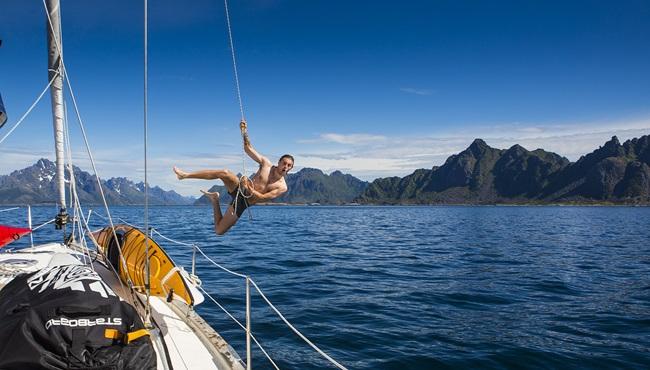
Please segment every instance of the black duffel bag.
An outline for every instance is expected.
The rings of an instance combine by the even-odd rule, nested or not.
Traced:
[[[0,369],[135,369],[140,370],[156,368],[156,356],[149,335],[136,311],[132,306],[118,298],[115,294],[90,267],[83,265],[66,265],[53,267],[17,277],[0,290]]]

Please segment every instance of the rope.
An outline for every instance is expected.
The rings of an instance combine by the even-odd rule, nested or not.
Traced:
[[[221,269],[229,273],[242,278],[246,278],[246,276],[242,274],[237,273],[226,268],[217,263],[206,255],[201,249],[197,247],[197,250],[210,262]]]
[[[214,303],[220,308],[236,323],[246,332],[246,327],[233,316],[220,304],[205,290],[201,286],[197,287]],[[261,344],[255,337],[251,332],[251,337],[270,362],[272,363],[275,369],[279,370],[279,368]]]
[[[245,279],[246,275],[241,274],[228,269],[228,268],[224,267],[213,260],[204,253],[198,246],[194,244],[190,244],[178,241],[167,237],[163,235],[154,228],[152,228],[152,232],[153,232],[164,239],[170,242],[177,244],[196,248],[206,259],[214,265],[223,270],[231,274]]]
[[[263,293],[256,283],[250,278],[250,281],[262,297],[273,310],[285,323],[295,333],[307,343],[315,350],[329,361],[340,369],[346,370],[346,368],[328,355],[319,348],[314,344],[294,327],[281,313],[270,301]]]
[[[239,104],[241,116],[241,120],[245,122],[245,118],[240,86],[237,64],[236,59],[236,54],[233,40],[231,23],[230,18],[228,5],[228,1],[224,0],[225,12],[226,17],[230,48],[233,65],[234,76],[235,80],[237,96]]]
[[[16,210],[21,208],[19,207],[14,207],[12,208],[11,208],[0,210],[0,213],[5,212]]]
[[[46,222],[32,229],[32,233],[33,232],[49,224],[50,224],[57,220],[56,219],[52,219],[52,220]]]
[[[119,217],[117,217],[116,220],[128,226],[138,229],[142,229],[142,227],[130,223],[123,219]],[[107,221],[109,220],[108,218],[104,216],[99,213],[95,212],[94,214],[103,219]]]
[[[54,81],[54,80],[57,76],[55,75],[49,82],[45,88],[29,108],[19,120],[0,141],[0,144],[10,135],[12,134],[14,130],[18,127],[31,112],[42,98]]]
[[[75,201],[75,213],[77,213],[79,218],[78,222],[80,223],[79,227],[80,235],[84,224],[85,225],[91,240],[99,252],[99,246],[91,232],[83,213],[78,197],[75,189],[74,203]],[[90,251],[84,237],[80,236],[80,242],[85,251],[88,255],[89,261],[93,261]],[[93,263],[89,263],[92,270],[95,271]],[[116,279],[120,282],[121,287],[123,288],[123,284],[120,279]],[[83,220],[83,226],[81,223]],[[90,212],[89,215],[90,218]]]
[[[224,0],[224,4],[228,34],[229,43],[231,54],[234,76],[236,88],[236,92],[240,110],[241,118],[241,122],[246,122],[245,116],[242,97],[237,64],[236,55],[232,32],[232,28],[229,11],[228,0]],[[245,158],[246,156],[245,149],[246,148],[242,147],[242,176],[246,176]],[[249,210],[249,217],[251,218],[250,211]],[[236,202],[235,204],[235,210],[236,208]]]
[[[242,197],[246,207],[245,209],[248,213],[249,221],[253,219],[252,214],[248,200],[248,199],[252,197],[252,193],[247,196],[243,190],[242,191],[243,181],[245,179],[249,179],[244,175],[243,174],[240,178],[235,197],[233,204],[233,212],[236,212],[238,208],[239,196],[240,194]]]
[[[291,329],[301,338],[320,354],[340,369],[347,369],[324,352],[314,344],[294,327],[269,300],[263,293],[257,284],[250,278],[251,282],[266,302]],[[230,270],[220,265],[205,254],[198,246],[178,241],[167,237],[161,234],[156,230],[152,228],[152,231],[164,239],[170,242],[195,248],[211,263],[221,269],[229,273],[242,278],[246,278],[246,275],[241,274]],[[220,307],[223,309],[202,287],[198,287],[203,292]],[[237,320],[233,318],[244,330],[245,329]]]
[[[246,330],[245,326],[239,321],[226,309],[215,299],[206,291],[205,291],[203,287],[199,286],[198,285],[198,289],[211,299],[221,310],[225,313],[239,326],[243,329]]]
[[[165,240],[180,245],[191,247],[196,247],[196,245],[178,241],[170,238],[163,235],[154,228],[151,228],[152,232],[156,234]]]

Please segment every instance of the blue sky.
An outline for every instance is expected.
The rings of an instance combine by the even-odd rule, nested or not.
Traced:
[[[518,143],[531,150],[542,147],[574,160],[598,147],[614,134],[622,140],[650,133],[650,3],[646,1],[355,1],[231,0],[230,7],[245,111],[253,145],[274,161],[285,152],[296,155],[296,169],[315,166],[327,172],[341,170],[366,180],[393,175],[403,176],[417,169],[440,165],[448,156],[466,148],[474,138],[481,137],[492,147],[505,148]],[[149,59],[149,151],[150,183],[191,195],[210,185],[199,181],[176,181],[170,169],[174,163],[185,169],[221,168],[242,169],[241,140],[238,131],[239,118],[222,1],[150,0]],[[64,51],[67,69],[102,177],[125,176],[137,181],[142,180],[142,68],[143,5],[136,1],[62,0]],[[0,131],[2,137],[27,109],[47,83],[44,10],[41,1],[3,0],[0,16],[0,88],[10,119]],[[21,126],[0,147],[0,175],[27,166],[42,156],[54,158],[48,95]],[[75,163],[88,171],[89,167],[71,104],[69,108]],[[255,168],[248,160],[246,170]]]

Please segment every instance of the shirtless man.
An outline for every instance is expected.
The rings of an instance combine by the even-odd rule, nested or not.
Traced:
[[[240,188],[240,181],[234,173],[226,169],[216,170],[206,170],[187,173],[175,167],[173,169],[179,180],[188,179],[202,179],[209,180],[218,179],[222,180],[232,198],[226,213],[222,215],[220,204],[220,194],[216,192],[208,192],[201,190],[212,202],[214,213],[214,230],[217,235],[223,235],[237,222],[247,207],[255,204],[269,201],[278,197],[288,191],[284,176],[294,167],[294,159],[291,155],[285,154],[279,160],[277,165],[273,165],[269,159],[259,154],[251,145],[247,131],[247,122],[241,121],[240,126],[244,142],[244,148],[249,157],[259,164],[259,168],[252,180],[242,176],[242,183]]]

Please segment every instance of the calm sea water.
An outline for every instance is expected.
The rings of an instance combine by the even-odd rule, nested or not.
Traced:
[[[252,222],[245,215],[229,234],[218,238],[213,233],[210,207],[152,207],[149,222],[168,237],[199,244],[211,258],[231,269],[251,276],[280,311],[313,342],[350,369],[520,368],[524,369],[575,368],[650,369],[650,208],[604,207],[254,207]],[[282,369],[327,369],[327,363],[287,328],[257,294],[253,294],[253,332]],[[205,288],[237,318],[244,322],[244,281],[200,262],[197,269]],[[196,308],[244,357],[244,332],[210,301]],[[190,267],[191,249],[160,242],[178,263]],[[142,208],[116,207],[112,215],[142,225]],[[0,222],[23,223],[25,210],[0,213]],[[54,208],[35,208],[35,219],[42,223],[53,216]],[[259,350],[253,353],[254,368],[272,368]],[[36,242],[50,240],[49,231],[36,232]],[[105,224],[99,217],[93,216],[95,226]]]

